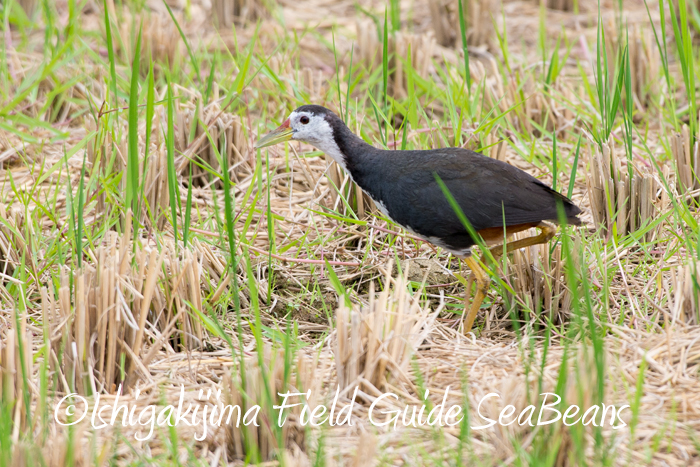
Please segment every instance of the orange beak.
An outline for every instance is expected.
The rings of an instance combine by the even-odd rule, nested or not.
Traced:
[[[255,149],[271,146],[283,142],[291,140],[293,134],[293,130],[291,128],[289,119],[287,119],[276,129],[266,135],[260,139],[258,141],[255,145]]]

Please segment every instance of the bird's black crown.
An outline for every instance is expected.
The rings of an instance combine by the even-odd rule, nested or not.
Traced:
[[[294,110],[297,112],[305,112],[310,113],[315,116],[325,116],[326,120],[330,120],[339,119],[339,117],[332,111],[322,106],[318,105],[303,105]]]

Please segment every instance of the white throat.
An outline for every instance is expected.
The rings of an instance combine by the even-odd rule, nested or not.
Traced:
[[[332,139],[313,142],[308,142],[318,149],[334,159],[342,168],[344,170],[349,174],[347,167],[345,163],[345,158],[335,141],[331,138]]]

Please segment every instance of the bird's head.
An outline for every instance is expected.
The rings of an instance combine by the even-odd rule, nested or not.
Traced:
[[[261,138],[255,145],[256,149],[274,145],[285,141],[294,140],[305,142],[310,144],[322,150],[329,145],[334,144],[334,128],[338,123],[342,123],[337,115],[324,107],[316,105],[306,105],[295,109],[283,123],[278,128]]]

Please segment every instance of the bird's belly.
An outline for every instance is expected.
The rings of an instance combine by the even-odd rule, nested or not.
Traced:
[[[408,223],[397,221],[390,213],[386,203],[378,196],[374,195],[369,191],[365,189],[361,186],[363,190],[373,201],[378,210],[387,218],[404,229],[411,234],[427,242],[435,245],[455,255],[462,257],[469,256],[471,253],[471,247],[457,247],[449,244],[439,237],[418,232],[410,225]]]
[[[388,218],[393,222],[396,223],[395,221],[389,213],[387,208],[383,201],[378,200],[373,197],[370,194],[370,196],[377,207],[382,214]]]
[[[373,196],[368,192],[366,192],[370,197],[379,211],[392,222],[400,226],[412,234],[424,238],[416,232],[409,226],[397,221],[390,213],[386,205],[383,201],[378,199]]]
[[[376,199],[371,194],[367,193],[374,202],[380,212],[386,217],[394,223],[400,226],[411,234],[427,242],[435,245],[457,256],[462,257],[471,256],[471,247],[461,248],[455,248],[448,244],[441,238],[434,236],[427,236],[415,231],[411,226],[397,221],[390,215],[386,205],[383,201]]]
[[[424,238],[416,232],[409,226],[395,220],[393,216],[390,214],[388,209],[386,205],[383,201],[376,198],[369,193],[370,192],[365,191],[372,200],[379,211],[392,222],[400,226],[412,234]]]

